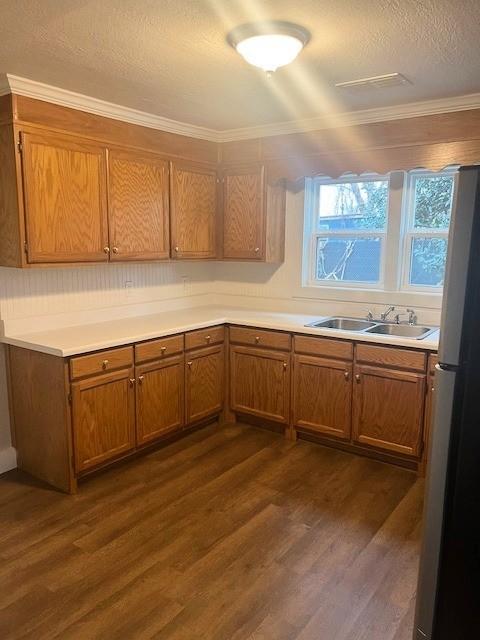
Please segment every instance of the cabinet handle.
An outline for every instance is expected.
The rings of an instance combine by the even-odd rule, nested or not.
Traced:
[[[109,360],[107,359],[102,361],[102,369],[104,370],[108,367],[109,363]]]
[[[110,252],[110,247],[106,246],[105,246],[103,250],[105,252],[103,253],[109,254]]]
[[[361,378],[360,374],[356,374],[355,377],[356,382],[359,383],[360,383],[361,379]]]
[[[347,382],[350,378],[350,374],[349,371],[345,371],[344,373],[344,377]]]
[[[260,249],[261,248],[257,247],[255,249],[255,253],[259,253]]]
[[[113,247],[113,252],[114,254],[118,254],[119,252],[119,251],[118,247]]]
[[[161,349],[162,354],[164,354],[165,353],[167,348],[166,346],[162,346]]]
[[[191,368],[191,367],[193,363],[192,361],[189,361],[186,363],[189,368]]]
[[[257,345],[260,341],[260,338],[261,337],[257,336],[255,338],[255,342]]]
[[[140,375],[138,379],[139,384],[142,385],[142,384],[144,380],[144,376],[142,375]]]
[[[209,335],[208,334],[205,338],[206,342],[210,342],[211,340],[211,336]]]
[[[174,248],[175,252],[179,252],[179,247],[177,246]]]
[[[283,369],[286,370],[287,370],[287,364],[285,361],[283,364]]]
[[[136,381],[136,379],[134,378],[130,378],[129,381],[130,387],[133,387]]]

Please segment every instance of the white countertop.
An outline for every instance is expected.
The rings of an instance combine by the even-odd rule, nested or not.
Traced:
[[[227,307],[197,307],[193,308],[86,324],[45,331],[24,333],[19,335],[7,335],[1,338],[4,343],[62,357],[65,357],[146,340],[221,324],[229,324],[242,325],[344,339],[435,351],[438,349],[439,332],[437,331],[423,340],[345,331],[307,327],[305,325],[317,320],[322,320],[322,316],[269,312]]]

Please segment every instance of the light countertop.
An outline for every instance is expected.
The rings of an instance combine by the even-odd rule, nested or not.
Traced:
[[[151,314],[67,327],[59,329],[25,333],[18,335],[7,335],[1,338],[4,343],[61,357],[65,357],[189,331],[221,324],[241,325],[343,339],[434,351],[438,349],[439,332],[437,331],[423,340],[345,331],[307,327],[306,324],[322,319],[322,316],[269,312],[227,307],[195,307],[195,308]]]

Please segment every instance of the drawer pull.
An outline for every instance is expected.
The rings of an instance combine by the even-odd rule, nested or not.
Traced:
[[[285,361],[283,364],[283,369],[286,370],[287,370],[287,364]]]
[[[255,342],[257,345],[260,341],[260,338],[261,337],[257,336],[255,338]]]
[[[162,354],[164,354],[165,353],[167,348],[166,346],[162,346],[161,349]]]
[[[208,334],[205,338],[206,342],[210,342],[211,340],[211,336],[209,335]]]
[[[142,375],[140,375],[138,379],[139,384],[142,385],[144,380],[144,376]]]
[[[356,382],[359,383],[360,383],[361,379],[361,378],[360,374],[356,374],[355,377]]]
[[[349,381],[350,377],[350,373],[347,371],[344,372],[344,377],[346,381]]]
[[[186,363],[189,368],[191,368],[191,367],[193,363],[192,361],[189,361]]]
[[[106,359],[102,361],[102,368],[103,370],[107,369],[107,368],[109,364],[109,360],[107,359]]]
[[[130,378],[129,381],[130,387],[133,387],[136,381],[136,379],[134,378]]]

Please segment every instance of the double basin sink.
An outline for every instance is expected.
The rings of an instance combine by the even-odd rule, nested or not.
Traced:
[[[306,326],[310,327],[340,330],[352,332],[403,337],[421,340],[436,331],[437,327],[428,327],[415,325],[380,322],[344,317],[331,317],[323,320],[310,323]]]

